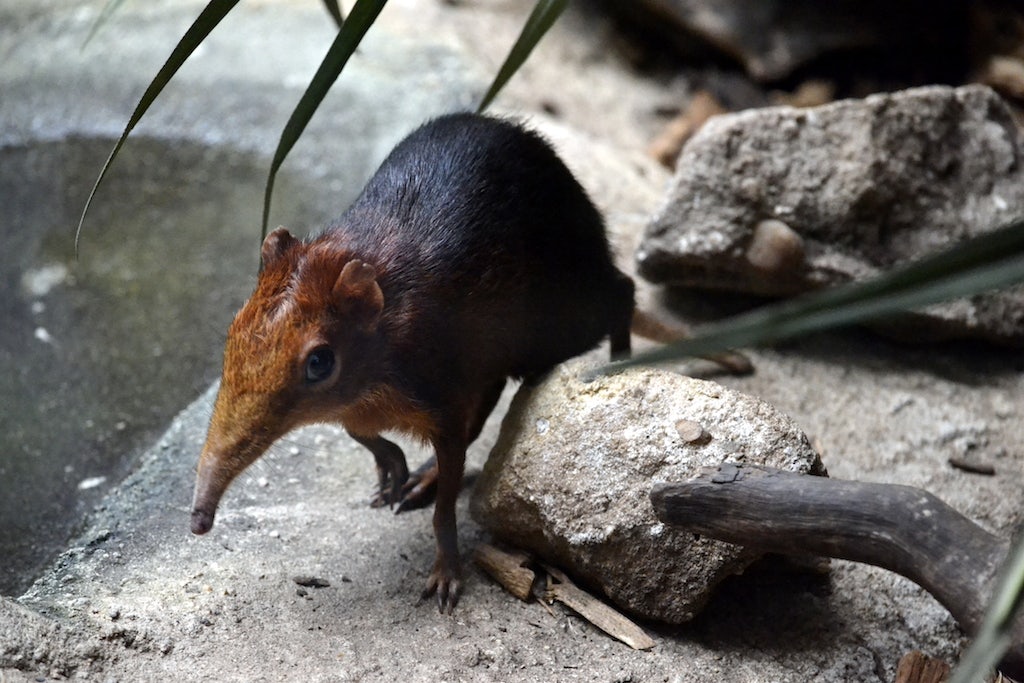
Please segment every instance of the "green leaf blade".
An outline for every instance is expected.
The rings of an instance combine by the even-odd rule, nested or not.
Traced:
[[[1018,656],[1022,645],[1013,641],[1014,619],[1024,599],[1024,536],[1020,536],[1007,558],[985,615],[973,641],[949,679],[949,683],[974,683],[984,681],[1010,647],[1017,647]]]
[[[80,237],[86,216],[100,186],[115,159],[125,143],[129,135],[158,96],[188,58],[240,0],[211,0],[179,41],[164,64],[147,87],[131,115],[125,128],[104,164],[88,196],[75,233],[75,252],[78,253]]]
[[[338,0],[324,0],[324,4],[328,12],[335,22],[339,30],[342,28],[345,20],[344,16],[339,4]]]
[[[108,0],[92,25],[82,45],[83,50],[87,46],[99,31],[105,26],[116,11],[123,4],[124,0]]]
[[[477,111],[482,113],[526,60],[532,51],[566,8],[569,0],[538,0],[517,39],[488,90],[480,102]]]
[[[776,342],[811,332],[858,323],[952,299],[1024,282],[1024,222],[1018,222],[865,282],[849,284],[765,307],[707,327],[693,338],[640,354],[629,360],[606,366],[605,371],[615,371],[636,365],[667,362],[745,346]]]
[[[284,128],[272,161],[265,189],[261,236],[266,238],[274,182],[279,168],[305,129],[313,115],[368,30],[386,4],[388,0],[357,0],[307,88],[297,104]]]

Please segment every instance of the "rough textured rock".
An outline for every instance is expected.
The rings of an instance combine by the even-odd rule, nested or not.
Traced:
[[[637,370],[588,382],[580,381],[587,362],[579,360],[560,367],[537,389],[523,388],[513,401],[497,443],[474,490],[471,508],[475,518],[497,537],[535,553],[602,590],[622,608],[642,616],[679,624],[692,618],[724,577],[741,572],[758,555],[742,548],[671,529],[658,521],[648,498],[652,482],[688,480],[703,467],[715,467],[725,460],[765,464],[801,472],[824,472],[817,454],[793,422],[760,400],[726,389],[717,384],[658,370]]]
[[[912,65],[918,72],[933,73],[950,62],[963,66],[968,28],[966,2],[929,3],[924,0],[912,0],[895,5],[881,0],[841,0],[825,3],[815,0],[647,0],[639,2],[605,1],[631,20],[645,23],[686,53],[693,53],[695,37],[710,44],[739,61],[751,76],[762,81],[783,78],[810,61],[836,53],[856,51],[863,56],[900,54],[904,66]]]
[[[54,678],[68,676],[74,671],[86,672],[91,664],[102,661],[104,656],[100,639],[79,633],[32,611],[7,598],[0,596],[0,679],[5,680],[9,668],[44,671]]]
[[[958,88],[929,87],[835,103],[808,110],[779,107],[714,118],[685,146],[666,202],[649,225],[637,253],[639,272],[652,281],[780,296],[865,278],[1024,217],[1024,144],[1004,101],[983,85]],[[1024,287],[932,307],[914,318],[914,339],[975,336],[1013,345],[1024,345]]]

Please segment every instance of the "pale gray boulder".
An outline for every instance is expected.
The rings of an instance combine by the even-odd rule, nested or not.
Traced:
[[[683,149],[666,201],[649,224],[637,253],[639,273],[653,282],[783,296],[867,278],[1024,217],[1024,147],[1021,135],[1004,101],[983,85],[957,88],[927,87],[804,109],[783,107],[754,110],[712,118]],[[1017,346],[1024,344],[1024,288],[1020,287],[931,307],[891,330],[918,340],[958,337],[977,337]]]
[[[691,619],[709,598],[714,587],[728,575],[742,572],[760,554],[737,546],[700,538],[663,525],[656,517],[648,496],[654,482],[685,481],[706,467],[716,467],[725,460],[778,467],[797,472],[823,474],[824,468],[805,436],[791,420],[762,401],[711,383],[660,370],[634,370],[585,382],[586,361],[575,361],[557,368],[539,387],[520,389],[502,426],[501,434],[474,489],[471,507],[475,519],[501,540],[530,551],[605,594],[626,611],[647,618],[678,624]]]

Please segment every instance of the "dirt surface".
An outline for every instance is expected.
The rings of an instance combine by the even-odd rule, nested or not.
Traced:
[[[374,478],[371,457],[337,430],[326,427],[303,430],[281,441],[228,491],[211,534],[194,538],[187,530],[194,463],[203,439],[212,395],[209,391],[185,411],[86,521],[85,530],[24,596],[0,604],[0,680],[153,680],[674,681],[891,681],[899,658],[913,648],[954,663],[964,642],[955,624],[934,600],[907,580],[877,569],[835,561],[828,576],[764,566],[728,581],[694,624],[679,629],[644,623],[658,644],[649,652],[632,651],[562,608],[520,602],[468,565],[465,593],[453,617],[441,616],[431,603],[416,604],[434,553],[429,511],[397,515],[367,506]],[[789,415],[808,433],[833,477],[923,486],[994,533],[1007,535],[1022,521],[1018,486],[1024,471],[1024,363],[1021,356],[982,345],[900,346],[855,329],[750,353],[758,371],[746,378],[715,377],[735,390],[761,397]],[[624,259],[658,200],[667,177],[638,154],[657,128],[659,107],[682,98],[688,88],[680,79],[638,76],[609,45],[609,25],[586,9],[571,9],[499,102],[503,110],[529,115],[551,136],[607,216]],[[528,2],[437,3],[426,0],[394,0],[378,28],[405,45],[412,63],[422,51],[450,51],[485,73],[493,72],[529,10]],[[737,307],[735,300],[646,290],[641,299],[696,321]],[[312,13],[321,9],[313,1],[240,4],[243,12]],[[465,555],[487,538],[469,518],[465,494],[460,502],[460,542]],[[478,469],[495,437],[506,397],[471,453],[470,469]],[[953,455],[993,464],[995,476],[968,474],[947,464]],[[319,589],[299,586],[295,576],[321,577],[331,585]],[[679,369],[706,374],[705,365],[692,364]]]

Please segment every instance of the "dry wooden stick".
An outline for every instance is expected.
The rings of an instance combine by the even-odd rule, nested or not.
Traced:
[[[644,630],[620,613],[576,586],[563,572],[547,565],[542,565],[550,576],[546,593],[549,600],[557,600],[578,613],[593,624],[613,637],[638,650],[646,650],[654,647],[656,643]]]
[[[842,481],[753,466],[726,464],[687,483],[656,485],[650,496],[658,517],[665,522],[712,538],[778,553],[815,554],[867,563],[897,572],[920,585],[945,606],[969,636],[977,632],[996,579],[1009,551],[1010,542],[992,535],[926,491],[908,486]],[[1012,678],[1024,678],[1024,617],[1018,617],[1013,631],[1013,643],[999,667]]]
[[[929,657],[920,651],[915,650],[908,653],[902,657],[897,667],[895,683],[944,683],[948,678],[950,671],[949,666],[941,660]]]
[[[674,169],[679,155],[684,145],[700,128],[711,117],[728,111],[709,91],[702,90],[695,93],[685,111],[671,121],[651,144],[647,153],[667,169]]]
[[[526,566],[531,560],[527,554],[522,552],[509,553],[487,544],[481,544],[474,553],[474,561],[502,586],[516,597],[524,601],[528,600],[531,595],[533,583],[535,579],[535,572]]]
[[[578,613],[593,624],[613,637],[638,650],[654,648],[655,643],[639,626],[612,608],[576,586],[564,573],[553,567],[541,564],[549,576],[544,596],[550,601],[557,600]],[[535,573],[527,565],[533,561],[529,555],[521,551],[507,552],[483,543],[474,553],[474,561],[507,590],[520,599],[526,601],[531,596]],[[542,605],[551,612],[549,606],[541,600]]]

